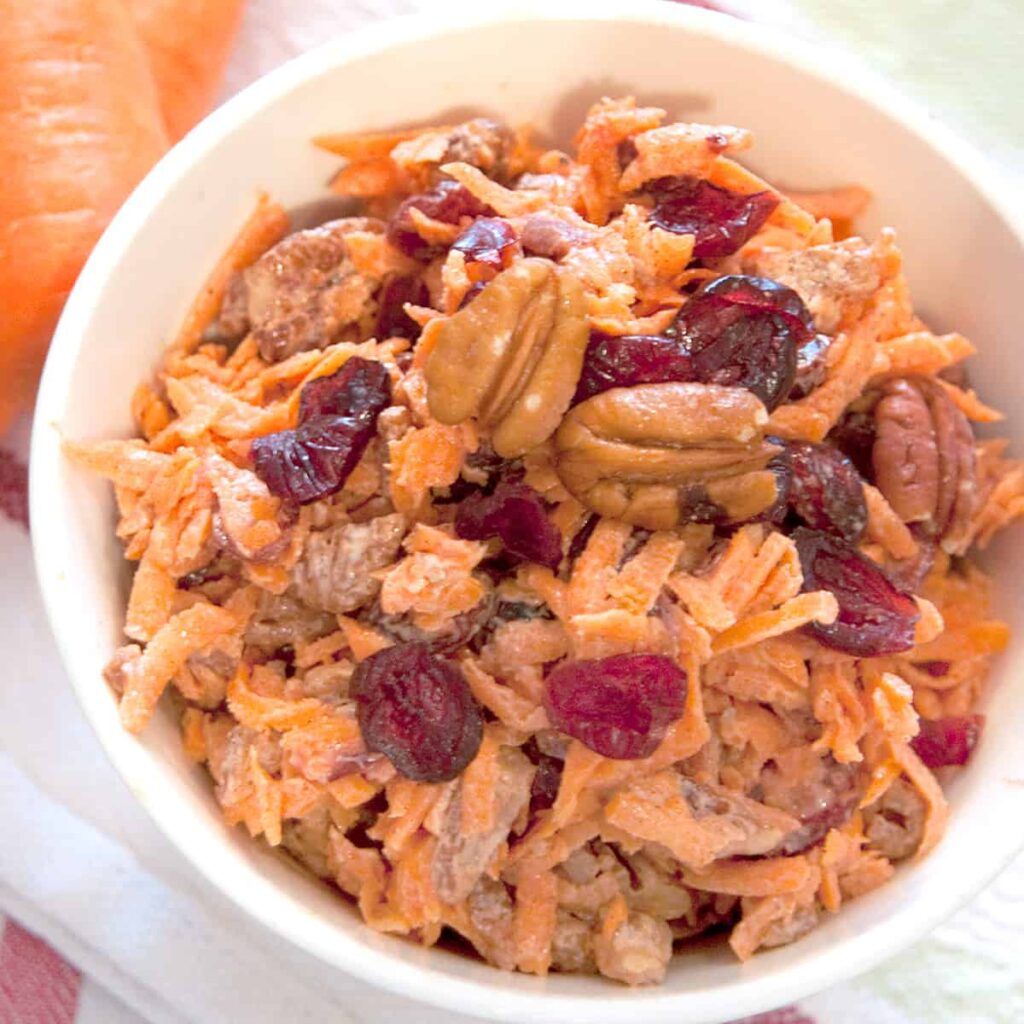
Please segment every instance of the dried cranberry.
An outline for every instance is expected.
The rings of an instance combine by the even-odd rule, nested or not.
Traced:
[[[387,240],[408,256],[421,260],[428,260],[442,253],[445,247],[429,244],[416,231],[409,212],[413,207],[432,219],[449,224],[458,224],[463,217],[477,217],[493,213],[489,207],[482,203],[460,184],[450,180],[443,180],[427,192],[409,197],[400,204],[387,227]]]
[[[786,517],[789,509],[789,496],[792,485],[792,471],[788,448],[785,441],[777,437],[769,436],[765,439],[780,446],[780,454],[771,459],[766,468],[774,474],[776,483],[776,499],[771,505],[752,520],[777,524],[781,524]]]
[[[731,274],[713,281],[696,292],[681,309],[671,329],[671,335],[678,339],[682,351],[690,357],[695,379],[707,383],[747,388],[761,399],[769,411],[777,407],[791,392],[795,378],[797,349],[812,335],[811,317],[795,291],[768,279]]]
[[[432,655],[425,643],[409,643],[385,649],[359,663],[352,676],[350,691],[356,702],[358,723],[368,749],[385,754],[404,777],[420,782],[442,782],[457,777],[474,757],[482,740],[483,715],[460,671],[455,665]]]
[[[867,510],[863,489],[863,482],[852,462],[836,449],[827,445],[808,442],[793,442],[788,445],[789,461],[792,475],[788,501],[791,509],[803,522],[812,528],[837,535],[851,543],[856,543],[863,533],[867,523]]]
[[[919,616],[918,608],[911,595],[898,589],[882,569],[844,541],[824,533],[800,527],[791,534],[797,548],[804,577],[803,588],[804,592],[826,590],[836,597],[839,607],[838,617],[831,626],[813,623],[804,628],[823,645],[857,657],[871,657],[902,652],[914,645],[914,628]]]
[[[378,415],[390,402],[390,378],[383,364],[353,356],[336,374],[314,380],[304,387],[300,399],[298,427],[255,438],[251,450],[255,472],[276,496],[304,504],[323,498],[337,492],[355,467],[373,436]]]
[[[462,501],[456,512],[455,527],[458,537],[470,540],[483,540],[498,536],[507,551],[516,556],[556,570],[562,557],[560,532],[549,518],[541,497],[533,488],[521,481],[506,477],[500,481],[492,494],[477,493]]]
[[[517,235],[513,228],[507,221],[497,218],[482,217],[476,220],[463,230],[452,245],[453,249],[462,252],[467,263],[481,263],[497,271],[504,269],[511,260],[518,246]]]
[[[963,765],[967,763],[981,736],[986,721],[983,715],[971,715],[962,717],[950,717],[933,721],[921,720],[919,733],[911,741],[911,747],[928,768]]]
[[[553,806],[556,801],[564,766],[563,761],[542,751],[535,738],[531,737],[522,750],[536,767],[531,788],[530,811],[534,814]]]
[[[717,258],[732,255],[758,231],[780,202],[778,195],[768,191],[745,194],[730,191],[704,180],[691,177],[664,177],[651,182],[645,189],[656,197],[651,222],[672,233],[695,235],[693,255],[698,258]]]
[[[555,668],[546,678],[544,705],[553,726],[605,757],[631,760],[651,756],[670,725],[683,714],[687,692],[687,674],[669,658],[652,654],[624,654],[600,659],[571,662]]]
[[[846,412],[828,436],[827,440],[851,460],[864,480],[873,481],[874,473],[872,455],[876,432],[874,418],[871,411],[857,409]]]
[[[585,354],[583,367],[574,400],[578,402],[615,387],[627,387],[639,384],[695,380],[691,358],[681,350],[679,343],[673,339],[659,336],[608,336],[593,334],[590,339]]]
[[[393,337],[403,337],[413,341],[419,337],[420,327],[407,313],[404,308],[405,303],[421,306],[429,305],[429,292],[423,281],[418,278],[399,275],[390,275],[384,280],[378,298],[378,312],[375,330],[376,337],[381,340]]]
[[[930,676],[934,678],[942,678],[946,676],[950,669],[951,665],[950,661],[933,660],[929,661],[919,662],[914,663],[917,668],[925,672]]]
[[[828,335],[817,333],[797,348],[796,369],[796,377],[789,398],[795,400],[805,397],[823,383],[826,374],[827,354],[833,339]]]
[[[380,362],[353,356],[334,374],[316,378],[305,385],[301,390],[298,419],[300,425],[318,417],[326,416],[375,417],[390,399],[390,377],[386,367]]]

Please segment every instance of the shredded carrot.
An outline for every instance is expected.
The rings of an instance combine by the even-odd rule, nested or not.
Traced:
[[[212,322],[220,308],[229,281],[236,272],[250,265],[287,233],[288,220],[283,207],[261,194],[255,210],[244,224],[228,249],[215,266],[188,312],[178,334],[168,349],[168,359],[189,353],[194,349],[206,327]]]
[[[835,619],[840,609],[834,595],[827,591],[816,591],[793,597],[777,610],[759,613],[741,621],[718,636],[713,642],[713,650],[718,653],[755,644],[791,631],[811,622],[830,625]]]
[[[554,875],[549,871],[521,869],[516,890],[516,903],[513,921],[513,938],[517,967],[524,972],[541,975],[547,974],[551,961],[551,945],[554,935],[557,918],[557,883]]]
[[[1000,438],[958,438],[1002,416],[956,379],[975,346],[960,333],[937,334],[915,313],[894,232],[884,228],[872,243],[851,234],[871,195],[857,184],[811,192],[780,190],[736,160],[753,142],[745,128],[667,122],[665,111],[625,98],[594,103],[568,151],[539,149],[529,134],[484,116],[459,124],[320,137],[315,143],[338,159],[329,187],[354,214],[275,248],[289,227],[284,210],[265,197],[212,271],[155,373],[137,386],[129,404],[138,439],[63,443],[73,465],[111,480],[118,537],[134,569],[120,646],[105,669],[126,729],[143,730],[169,682],[186,757],[210,776],[226,822],[286,851],[355,899],[367,925],[430,947],[454,929],[496,966],[539,975],[588,965],[625,981],[653,979],[671,941],[721,919],[736,921],[728,940],[738,958],[793,940],[894,874],[878,818],[910,796],[923,857],[940,841],[949,813],[939,780],[914,751],[923,723],[977,713],[995,658],[1010,642],[992,582],[970,556],[1024,513],[1024,465]],[[949,399],[928,430],[911,416],[875,430],[876,462],[894,439],[915,458],[914,430],[925,431],[932,471],[903,482],[938,487],[934,521],[902,520],[895,486],[864,484],[865,526],[851,544],[914,600],[913,637],[902,650],[866,657],[843,639],[852,616],[841,582],[805,575],[792,524],[806,509],[722,525],[711,504],[746,475],[745,447],[771,437],[842,445],[844,428],[881,416],[875,398],[887,378],[935,380]],[[649,445],[619,434],[622,393],[586,394],[620,379],[605,365],[684,325],[716,278],[758,274],[787,286],[828,343],[798,390],[739,432],[709,442],[695,416],[691,440],[662,454],[690,467],[667,482],[653,418]],[[505,374],[482,349],[473,360],[493,401],[485,416],[458,421],[430,381],[455,317],[523,257],[558,263],[558,291],[516,296],[510,327],[468,334],[458,344],[514,352]],[[765,199],[757,229],[729,255],[711,256],[703,230],[668,230],[682,183]],[[607,414],[591,439],[518,400],[564,337],[592,337],[581,378],[558,382],[558,403],[595,401]],[[594,511],[571,469],[612,449],[635,462],[626,517],[653,510],[654,532]],[[512,461],[495,457],[512,407],[549,431]],[[563,706],[553,670],[572,663],[592,685]],[[374,364],[387,385],[360,390],[357,360]],[[646,757],[621,758],[621,740],[647,731]],[[313,502],[291,500],[298,478],[331,491]],[[814,807],[846,810],[821,836]],[[955,461],[957,516],[944,508]],[[606,672],[608,657],[638,672]],[[785,452],[768,467],[784,477]]]

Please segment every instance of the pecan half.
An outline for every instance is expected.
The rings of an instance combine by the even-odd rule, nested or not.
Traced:
[[[456,424],[475,416],[480,426],[491,433],[492,448],[503,458],[516,458],[545,440],[555,431],[572,398],[579,377],[588,336],[584,294],[576,278],[546,259],[525,258],[496,276],[471,303],[452,316],[435,318],[423,331],[422,342],[433,347],[425,368],[430,413],[442,423]]]
[[[961,410],[955,405],[940,382],[924,376],[886,380],[881,387],[881,396],[874,410],[876,436],[871,454],[877,485],[904,522],[921,524],[925,534],[941,539],[942,546],[949,552],[960,554],[969,534],[970,524],[977,506],[976,458],[972,428]]]
[[[766,465],[784,449],[762,438],[768,415],[762,403],[747,389],[675,382],[609,390],[580,404],[568,414],[556,436],[557,458],[556,469],[566,488],[579,500],[597,512],[650,529],[667,529],[691,521],[725,523],[746,521],[770,509],[778,496],[776,474]]]

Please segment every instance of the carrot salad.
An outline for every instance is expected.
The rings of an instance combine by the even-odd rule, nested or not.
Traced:
[[[529,134],[485,117],[457,125],[316,140],[342,160],[330,186],[355,214],[295,232],[281,207],[264,197],[210,276],[156,372],[132,397],[138,438],[66,443],[69,458],[113,481],[126,557],[136,563],[121,646],[106,669],[127,730],[142,732],[161,701],[180,719],[186,753],[208,772],[227,823],[289,853],[356,903],[369,926],[428,945],[459,938],[496,967],[527,972],[596,972],[628,984],[658,983],[692,937],[719,931],[740,959],[795,940],[940,842],[948,813],[942,785],[980,742],[986,677],[1008,630],[989,610],[990,581],[968,556],[1024,511],[1024,465],[972,428],[1001,418],[971,390],[963,363],[975,350],[961,334],[936,334],[914,313],[894,232],[866,241],[852,231],[870,196],[859,186],[802,194],[773,187],[736,161],[753,141],[744,128],[666,122],[665,112],[624,98],[592,107],[568,152],[540,149]]]

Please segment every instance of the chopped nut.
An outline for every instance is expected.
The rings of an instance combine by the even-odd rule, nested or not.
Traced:
[[[595,511],[650,529],[668,529],[686,521],[739,522],[753,517],[768,509],[777,498],[776,476],[765,466],[782,448],[762,438],[768,415],[762,403],[748,390],[689,383],[665,383],[609,390],[578,405],[566,418],[556,436],[558,474],[571,494]]]
[[[346,235],[355,231],[381,232],[384,224],[368,218],[345,218],[287,236],[237,277],[228,288],[219,331],[239,337],[249,325],[263,358],[274,363],[306,349],[321,348],[335,342],[347,326],[356,323],[369,307],[375,282],[357,272],[348,254]]]
[[[418,133],[414,138],[398,143],[391,152],[391,158],[401,169],[414,174],[425,170],[436,178],[438,166],[450,162],[462,162],[478,168],[495,180],[505,180],[508,176],[515,148],[515,135],[507,125],[492,118],[476,118],[460,124]]]
[[[609,937],[598,931],[593,941],[597,965],[602,974],[630,985],[657,984],[663,980],[672,951],[672,933],[666,922],[642,913],[634,912]]]
[[[814,318],[819,331],[830,335],[863,308],[864,304],[878,288],[881,280],[876,259],[871,249],[861,239],[850,239],[844,242],[811,247],[800,251],[761,250],[744,262],[744,270],[770,278],[797,291]]]
[[[309,536],[301,559],[292,571],[292,582],[295,593],[311,608],[336,613],[347,613],[370,602],[379,592],[381,584],[371,573],[392,563],[397,556],[407,526],[404,515],[396,513],[379,517],[364,523],[342,523]]]
[[[966,417],[956,406],[941,383],[926,377],[890,379],[882,384],[882,394],[874,410],[876,433],[872,457],[878,487],[904,522],[919,523],[951,553],[960,553],[967,538],[978,498],[974,437]]]
[[[875,411],[876,437],[872,451],[872,459],[878,486],[900,518],[907,523],[927,521],[935,514],[938,492],[938,452],[927,403],[920,391],[905,379],[887,381]]]
[[[491,444],[498,454],[507,458],[518,457],[552,435],[570,402],[580,374],[588,333],[582,287],[570,273],[541,258],[523,259],[494,278],[470,304],[452,316],[435,318],[423,331],[423,344],[434,345],[425,369],[430,413],[442,423],[456,424],[476,416],[480,426],[492,432]]]

